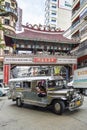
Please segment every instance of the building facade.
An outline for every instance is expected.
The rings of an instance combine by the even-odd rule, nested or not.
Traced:
[[[3,74],[2,76],[3,72],[3,62],[4,56],[5,54],[9,54],[12,50],[12,49],[6,46],[4,38],[4,33],[8,33],[13,34],[15,33],[15,27],[17,19],[17,4],[16,0],[4,0],[2,3],[2,5],[0,5],[0,10],[3,6],[5,13],[2,14],[2,16],[0,12],[0,22],[2,25],[4,29],[5,30],[0,30],[0,40],[1,38],[0,43],[0,71],[1,77],[0,75],[1,78],[0,79],[3,78]]]
[[[16,31],[21,31],[22,29],[22,9],[21,8],[17,8],[18,18],[18,20],[16,24]]]
[[[77,52],[78,60],[78,67],[87,66],[87,0],[73,0],[72,13],[72,28],[71,32],[72,38],[73,38],[80,41],[80,44]]]
[[[45,25],[48,26],[52,27],[53,28],[59,28],[63,30],[64,30],[68,29],[71,25],[71,10],[72,0],[46,0],[45,5]]]
[[[3,51],[4,53],[9,53],[8,50],[9,52],[8,48],[5,48],[4,33],[5,32],[8,32],[6,33],[10,32],[11,34],[15,33],[15,29],[17,18],[17,4],[16,0],[4,0],[3,3],[4,11],[5,9],[6,13],[4,16],[0,16],[0,21],[2,24],[4,28],[4,31],[2,30],[0,30],[0,36],[2,40],[0,43],[0,44],[3,48],[4,46],[4,52],[2,48],[1,50],[0,48],[0,55],[3,55]]]

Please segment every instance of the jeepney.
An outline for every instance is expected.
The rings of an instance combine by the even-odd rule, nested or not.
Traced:
[[[9,82],[9,86],[10,88],[8,96],[9,99],[12,99],[12,101],[16,101],[17,106],[20,107],[24,104],[26,103],[29,104],[42,107],[46,107],[50,106],[52,108],[53,112],[57,114],[61,114],[63,113],[65,109],[70,109],[68,110],[72,111],[80,107],[83,103],[83,96],[76,91],[75,89],[71,89],[67,88],[63,79],[61,76],[43,76],[39,77],[35,77],[21,78],[10,79]],[[45,95],[42,97],[38,96],[36,88],[38,82],[41,82],[44,87],[46,90],[46,95]]]

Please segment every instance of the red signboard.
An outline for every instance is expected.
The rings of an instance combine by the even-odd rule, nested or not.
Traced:
[[[10,65],[4,65],[4,82],[7,86],[8,83],[9,77],[10,68]]]
[[[33,61],[37,63],[56,63],[57,59],[55,58],[34,58]]]

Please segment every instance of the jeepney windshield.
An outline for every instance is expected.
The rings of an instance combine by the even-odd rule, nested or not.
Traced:
[[[65,86],[63,80],[50,80],[52,81],[48,81],[48,88],[58,88],[59,89],[60,88],[61,89]]]

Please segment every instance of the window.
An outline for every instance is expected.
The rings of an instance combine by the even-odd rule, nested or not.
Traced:
[[[56,20],[57,19],[53,18],[52,17],[51,22],[56,22]]]
[[[52,11],[51,13],[52,15],[56,15],[56,11]]]
[[[30,88],[31,87],[31,83],[26,81],[24,82],[23,83],[23,88]]]
[[[2,85],[0,83],[0,88],[2,88]]]
[[[5,6],[6,8],[10,8],[10,3],[6,2],[5,1]]]
[[[24,45],[22,43],[21,48],[24,48]]]
[[[15,28],[16,27],[16,23],[13,23],[13,27]]]
[[[56,4],[52,4],[52,8],[56,8]]]
[[[11,6],[13,6],[14,8],[15,5],[12,1]]]
[[[6,54],[9,54],[9,50],[4,50],[5,55]]]
[[[55,2],[58,0],[51,0]]]
[[[55,23],[53,24],[51,24],[52,29],[55,29],[56,27]]]
[[[9,25],[10,24],[10,20],[9,19],[5,19],[4,22],[5,25]]]

